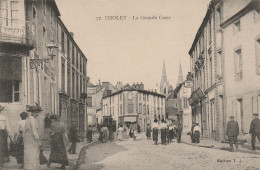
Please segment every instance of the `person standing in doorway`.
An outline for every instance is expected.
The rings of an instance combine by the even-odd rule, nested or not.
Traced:
[[[259,143],[260,141],[260,118],[259,120],[258,115],[256,112],[254,115],[253,113],[253,118],[254,118],[251,122],[250,126],[250,130],[249,132],[251,135],[251,140],[252,150],[256,151],[254,150],[256,150],[255,144],[256,138],[257,136]]]
[[[70,131],[70,139],[72,143],[69,148],[68,151],[70,154],[76,154],[76,145],[78,136],[77,133],[77,129],[75,123],[71,126]]]
[[[158,121],[159,120],[155,119],[152,126],[153,132],[153,140],[155,144],[156,146],[158,141],[158,136],[159,126]]]
[[[234,116],[230,116],[230,120],[227,125],[226,132],[226,136],[227,134],[230,145],[230,151],[232,152],[234,151],[233,146],[233,142],[235,145],[237,150],[238,148],[238,146],[237,137],[239,133],[239,127],[238,122],[234,120]]]
[[[181,141],[182,128],[181,124],[178,124],[178,127],[176,128],[177,142],[180,143]]]
[[[11,132],[8,120],[3,114],[2,116],[2,112],[4,109],[4,107],[0,105],[0,170],[2,167],[6,157],[9,157],[8,144],[7,139],[8,141],[8,135],[10,138],[11,141]]]

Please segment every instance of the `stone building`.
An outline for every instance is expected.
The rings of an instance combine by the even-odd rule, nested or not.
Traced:
[[[74,39],[74,34],[68,31],[66,27],[60,18],[58,18],[57,41],[59,47],[57,61],[58,59],[58,78],[59,106],[59,110],[58,114],[60,115],[62,120],[67,123],[68,129],[73,123],[77,126],[79,134],[84,135],[86,128],[87,121],[86,114],[86,104],[87,82],[87,59],[86,57],[77,44]]]
[[[257,61],[258,47],[259,23],[257,22],[259,15],[259,0],[250,0],[246,1],[240,0],[211,0],[206,14],[189,51],[191,64],[190,68],[193,78],[193,86],[191,96],[189,100],[192,107],[193,121],[200,123],[202,130],[202,136],[216,140],[223,140],[225,137],[225,130],[229,115],[234,115],[238,121],[243,133],[247,133],[252,112],[256,110],[259,87],[256,85],[259,78],[257,75]],[[250,83],[253,79],[255,83]]]
[[[146,128],[147,123],[152,123],[156,117],[159,121],[166,118],[165,113],[165,96],[155,92],[149,91],[139,88],[135,88],[131,86],[126,86],[126,87],[118,91],[107,96],[103,97],[102,102],[103,106],[102,113],[104,117],[111,116],[116,122],[116,124],[121,123],[125,129],[132,122],[137,121],[140,126],[143,132]]]

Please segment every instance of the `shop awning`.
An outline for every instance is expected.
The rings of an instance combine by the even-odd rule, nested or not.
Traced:
[[[195,91],[194,91],[189,99],[189,103],[192,104],[190,102],[194,103],[195,102],[199,100],[200,99],[201,99],[205,98],[205,94],[204,93],[201,89],[202,88],[199,88]]]

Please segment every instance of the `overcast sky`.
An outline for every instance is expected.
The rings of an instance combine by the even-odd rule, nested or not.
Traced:
[[[130,84],[138,82],[143,82],[146,89],[155,89],[157,83],[160,83],[162,72],[163,60],[165,61],[166,67],[167,77],[170,83],[175,87],[178,76],[178,68],[181,60],[184,78],[190,69],[190,62],[188,52],[194,39],[196,33],[205,15],[210,0],[56,0],[62,19],[69,31],[74,32],[74,38],[81,49],[88,59],[88,64],[87,73],[93,84],[98,83],[98,80],[104,81],[108,81],[114,84],[119,81]],[[140,16],[170,16],[171,20],[141,20]],[[127,16],[126,21],[117,21],[105,20],[105,16]],[[133,15],[139,17],[139,20],[132,20]],[[95,17],[102,17],[102,21],[97,21]]]

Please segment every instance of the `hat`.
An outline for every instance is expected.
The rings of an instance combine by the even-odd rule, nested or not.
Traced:
[[[58,116],[56,115],[52,115],[51,114],[50,119],[53,119],[57,121],[58,120]]]
[[[43,111],[39,105],[35,105],[37,106],[30,106],[28,111],[31,112],[38,112]]]
[[[229,118],[234,118],[234,116],[230,116]]]
[[[259,116],[258,113],[254,113],[253,115],[255,116]]]
[[[2,111],[5,107],[0,105],[0,111]]]

